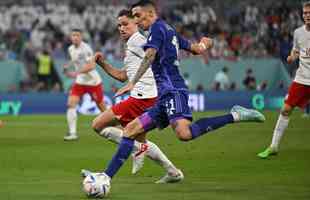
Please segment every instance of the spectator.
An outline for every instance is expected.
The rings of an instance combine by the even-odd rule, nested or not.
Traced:
[[[183,75],[185,82],[186,85],[189,89],[191,86],[191,81],[189,75],[189,73],[185,72]]]
[[[278,89],[284,89],[285,87],[284,82],[285,81],[281,80],[278,82]]]
[[[47,50],[45,50],[38,56],[37,61],[37,72],[38,82],[36,88],[38,91],[42,91],[53,90],[60,91],[61,89],[61,85],[59,79],[59,78],[54,67],[53,59],[52,59]]]
[[[257,90],[260,91],[265,91],[267,89],[268,85],[268,82],[269,81],[265,80],[257,86]]]
[[[247,68],[246,75],[246,76],[243,81],[243,84],[247,90],[255,90],[256,88],[256,79],[253,74],[253,71],[250,67],[248,70]]]
[[[218,88],[215,90],[219,89],[217,90],[228,90],[229,88],[230,83],[229,79],[228,74],[229,69],[225,66],[222,70],[217,73],[216,74],[214,79],[214,83],[215,87],[213,88]]]
[[[196,91],[199,93],[204,92],[204,87],[202,83],[199,83],[196,88]]]
[[[229,90],[231,91],[235,91],[237,89],[236,82],[232,82],[230,85]]]

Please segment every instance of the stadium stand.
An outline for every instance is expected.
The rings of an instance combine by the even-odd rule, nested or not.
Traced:
[[[289,73],[293,73],[287,66],[277,61],[286,57],[291,47],[292,39],[292,30],[302,24],[300,13],[300,1],[246,1],[196,1],[158,1],[160,7],[171,7],[175,9],[162,9],[161,15],[176,27],[179,32],[191,40],[195,40],[203,35],[209,35],[215,39],[215,47],[202,60],[183,53],[184,65],[181,70],[188,72],[195,82],[190,89],[194,90],[198,84],[202,83],[205,89],[210,89],[214,74],[216,72],[228,62],[228,66],[234,66],[230,73],[238,76],[243,75],[246,67],[252,66],[259,81],[264,81],[260,77],[260,72],[265,64],[273,64],[270,68],[278,69],[287,68]],[[66,50],[69,44],[68,34],[72,28],[79,27],[85,31],[84,37],[92,46],[96,50],[102,51],[111,62],[119,62],[122,57],[122,46],[116,34],[114,15],[131,1],[92,1],[86,5],[85,1],[46,1],[28,0],[17,4],[10,0],[5,0],[0,2],[0,60],[15,60],[23,62],[26,74],[22,79],[14,79],[15,83],[12,85],[17,85],[24,81],[37,79],[34,68],[35,63],[31,61],[44,49],[48,49],[56,63],[61,63],[67,56]],[[196,74],[200,75],[199,71],[186,69],[187,63],[202,69],[205,74],[213,74],[211,77],[196,78]],[[55,64],[65,88],[69,83],[62,75],[59,64]],[[26,87],[15,87],[16,89],[23,88],[27,91],[34,90],[35,83],[26,85]],[[1,91],[10,91],[12,87],[1,83]],[[106,78],[105,86],[108,91],[113,82]],[[269,78],[268,83],[269,88],[274,88],[274,78]],[[286,76],[282,73],[280,80],[287,83]],[[236,80],[237,89],[243,89],[241,84]],[[1,68],[7,67],[2,64]]]

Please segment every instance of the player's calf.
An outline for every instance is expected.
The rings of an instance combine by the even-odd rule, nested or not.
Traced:
[[[99,134],[105,128],[111,126],[115,126],[119,124],[117,120],[115,115],[111,109],[107,110],[102,113],[95,118],[92,123],[92,128]]]

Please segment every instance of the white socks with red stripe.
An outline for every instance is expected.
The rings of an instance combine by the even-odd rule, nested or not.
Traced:
[[[69,130],[69,134],[72,135],[76,135],[77,133],[77,113],[76,108],[68,108],[67,111],[67,121]]]
[[[151,159],[160,165],[164,168],[169,172],[177,170],[176,169],[176,168],[160,149],[157,145],[150,141],[149,141],[145,144],[135,141],[134,144],[134,153],[138,153],[144,150],[140,148],[147,148],[147,150],[146,155]],[[119,144],[121,140],[123,133],[124,132],[120,129],[115,127],[107,127],[100,132],[100,135],[115,143]]]
[[[285,116],[284,116],[281,114],[280,114],[276,125],[273,134],[272,142],[270,146],[270,147],[276,151],[278,150],[279,144],[282,137],[286,128],[287,128],[289,121],[289,117]]]
[[[157,145],[150,141],[147,141],[147,146],[148,144],[149,148],[146,154],[148,157],[155,161],[161,166],[166,169],[167,172],[173,173],[177,171],[177,169],[173,164],[160,149]]]

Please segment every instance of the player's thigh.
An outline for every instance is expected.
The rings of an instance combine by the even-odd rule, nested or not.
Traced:
[[[80,96],[72,95],[71,95],[68,97],[67,106],[71,108],[75,108],[79,102],[80,100]]]
[[[191,133],[189,127],[190,124],[192,119],[192,113],[190,108],[188,105],[188,94],[189,93],[180,91],[182,92],[172,93],[165,99],[165,110],[169,120],[170,125],[171,125],[175,132],[177,136],[180,140],[186,140],[184,141],[191,139]]]
[[[76,107],[84,93],[85,93],[84,88],[84,86],[74,83],[71,88],[70,90],[68,99],[67,104],[68,107],[72,107],[72,108]]]
[[[95,86],[88,86],[87,91],[87,93],[89,93],[93,101],[95,101],[101,111],[103,111],[105,109],[104,102],[103,88],[101,84],[99,84]]]
[[[99,131],[103,129],[108,126],[114,126],[119,124],[117,119],[116,116],[111,109],[109,109],[100,114],[93,120],[92,124],[92,128],[96,130],[97,131]]]
[[[137,139],[140,134],[144,134],[145,132],[143,126],[143,125],[139,119],[140,118],[137,118],[135,119],[129,123],[127,125],[124,129],[124,136],[130,138],[135,139],[136,137]]]
[[[281,113],[284,115],[289,116],[295,107],[299,107],[303,109],[307,104],[309,101],[310,96],[309,94],[309,90],[310,92],[309,86],[304,85],[294,82],[293,82],[290,87],[287,95],[285,101],[285,103],[282,109]]]
[[[191,131],[189,127],[190,127],[191,121],[188,119],[184,118],[180,118],[176,120],[175,119],[174,123],[171,123],[171,126],[175,132],[177,137],[182,141],[187,141],[193,138],[192,137]]]

